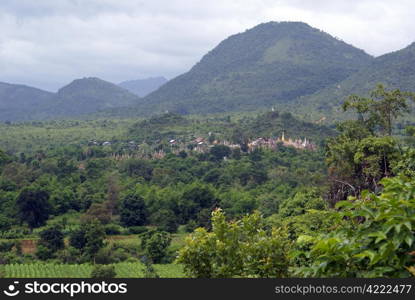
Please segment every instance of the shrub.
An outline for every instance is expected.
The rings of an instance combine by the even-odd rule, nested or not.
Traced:
[[[415,228],[415,181],[406,177],[396,177],[394,178],[385,178],[381,182],[384,186],[383,192],[379,195],[364,191],[359,199],[353,198],[338,203],[338,218],[347,220],[344,225],[331,232],[312,239],[313,243],[310,251],[296,253],[293,258],[304,257],[309,257],[309,263],[295,270],[295,275],[310,277],[406,277],[410,276],[409,268],[414,264],[414,255],[415,248],[413,228]],[[299,237],[303,240],[304,236]]]
[[[227,222],[224,213],[218,209],[212,213],[212,231],[210,232],[203,228],[197,228],[193,234],[186,239],[185,245],[179,252],[177,262],[184,264],[185,271],[189,276],[203,278],[252,277],[283,277],[287,276],[288,270],[288,260],[287,255],[290,245],[286,233],[281,229],[267,230],[263,219],[257,212],[251,215],[247,215],[238,221]]]
[[[162,262],[163,258],[167,255],[168,251],[167,251],[171,241],[171,237],[169,233],[163,231],[151,230],[140,235],[141,239],[141,247],[145,254],[152,262],[157,263]]]
[[[46,260],[50,259],[54,257],[54,252],[53,250],[48,248],[45,246],[40,244],[40,245],[37,246],[36,255],[38,259],[42,260]]]
[[[63,248],[64,248],[64,239],[63,241],[64,236],[59,226],[53,226],[55,227],[51,227],[44,230],[39,233],[40,239],[39,244],[42,245],[50,250],[50,251],[55,252]]]

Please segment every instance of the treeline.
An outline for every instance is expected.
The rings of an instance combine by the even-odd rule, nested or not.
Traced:
[[[72,210],[86,212],[113,197],[114,207],[123,208],[123,200],[135,195],[144,201],[147,213],[146,221],[141,224],[128,224],[129,226],[142,225],[159,225],[157,219],[168,219],[163,217],[156,217],[161,211],[171,215],[177,225],[183,225],[196,220],[203,209],[209,209],[205,214],[209,217],[211,209],[216,206],[226,207],[231,215],[236,216],[259,209],[267,215],[275,213],[282,200],[293,195],[304,186],[321,185],[324,181],[324,166],[320,152],[311,152],[282,147],[277,151],[259,150],[249,153],[239,151],[231,151],[227,146],[214,146],[208,153],[190,155],[184,154],[175,155],[171,154],[159,160],[130,159],[119,161],[106,157],[91,157],[85,160],[68,150],[49,158],[46,153],[41,156],[13,158],[2,154],[2,175],[0,179],[1,206],[3,219],[10,219],[9,224],[5,223],[1,230],[6,230],[22,222],[33,228],[43,225],[50,215],[57,216]],[[31,221],[23,214],[25,201],[30,208],[38,207],[43,211]],[[30,216],[34,216],[34,212],[28,212]],[[228,160],[222,159],[228,155]]]
[[[136,158],[116,159],[112,155],[118,144],[107,147],[92,145],[51,146],[44,150],[13,155],[0,151],[0,238],[5,239],[0,246],[0,258],[3,263],[22,263],[37,260],[49,260],[65,263],[110,263],[148,258],[150,263],[173,262],[178,247],[170,244],[173,234],[191,232],[198,227],[211,228],[210,213],[220,206],[234,219],[259,209],[266,217],[275,214],[290,215],[299,210],[292,203],[307,203],[307,207],[314,208],[325,206],[321,196],[326,175],[322,151],[306,151],[280,145],[275,151],[258,149],[250,153],[243,149],[232,149],[223,145],[211,146],[207,152],[201,153],[191,150],[174,154],[166,149],[167,156],[159,159],[142,159]],[[105,242],[113,235],[139,235],[137,243],[127,244]],[[164,126],[177,116],[165,115],[160,118],[141,123],[143,127]],[[19,239],[38,239],[35,252],[31,254],[23,253]],[[150,145],[155,148],[165,147],[162,140]],[[320,186],[310,192],[312,186]]]

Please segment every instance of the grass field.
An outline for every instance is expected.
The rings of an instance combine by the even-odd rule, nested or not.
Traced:
[[[40,263],[33,264],[10,264],[1,266],[0,268],[5,278],[89,278],[93,267],[93,265],[87,264],[74,265],[64,264]],[[131,263],[125,262],[123,263],[114,264],[117,278],[143,278],[144,265],[137,262]],[[162,278],[183,278],[185,277],[182,266],[177,264],[154,265],[155,272]]]
[[[95,139],[100,141],[124,138],[127,130],[138,119],[126,119],[124,120],[107,120],[77,121],[73,120],[63,121],[36,122],[18,123],[9,125],[0,123],[0,148],[10,153],[16,154],[23,151],[27,154],[32,154],[39,150],[44,150],[71,145],[79,145],[86,144],[87,141]]]

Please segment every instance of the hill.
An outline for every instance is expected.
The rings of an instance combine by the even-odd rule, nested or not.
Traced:
[[[35,88],[23,85],[4,83],[0,83],[0,120],[6,121],[23,120],[31,120],[35,117],[41,118],[47,115],[42,110],[52,103],[55,95],[52,93]]]
[[[77,79],[59,90],[56,95],[58,99],[57,104],[55,107],[57,109],[56,113],[65,115],[66,116],[73,116],[96,112],[103,109],[115,107],[125,107],[137,103],[140,98],[126,90],[112,83],[97,78],[91,77],[89,78]]]
[[[290,110],[302,115],[306,115],[310,119],[316,119],[325,117],[329,122],[342,116],[340,106],[350,94],[367,95],[378,83],[382,83],[389,88],[398,88],[404,91],[415,91],[415,43],[401,50],[383,55],[376,58],[369,65],[348,77],[344,80],[319,91],[307,97],[303,97],[294,102]]]
[[[136,110],[149,112],[170,110],[180,113],[210,113],[228,111],[253,110],[263,107],[270,107],[275,104],[288,102],[300,96],[311,94],[334,83],[341,81],[364,66],[369,64],[373,58],[364,52],[304,23],[298,22],[272,22],[259,25],[242,33],[234,35],[224,40],[215,48],[203,57],[190,71],[171,80],[156,91],[145,97],[142,105]]]
[[[0,120],[5,121],[24,121],[54,119],[68,117],[79,117],[90,113],[94,113],[104,109],[119,107],[125,107],[137,103],[141,98],[116,85],[97,78],[84,78],[75,80],[68,85],[62,88],[56,93],[52,93],[31,87],[19,85],[0,83]]]
[[[118,84],[119,86],[128,90],[132,93],[141,97],[147,96],[149,94],[157,89],[168,81],[166,78],[162,77],[153,77],[149,78],[136,80],[124,81]]]

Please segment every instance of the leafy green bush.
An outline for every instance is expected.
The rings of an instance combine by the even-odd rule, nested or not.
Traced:
[[[415,180],[401,176],[392,178],[385,178],[381,182],[385,188],[380,195],[364,191],[359,199],[351,198],[347,201],[342,201],[337,204],[339,220],[344,218],[348,221],[342,226],[331,232],[314,239],[310,252],[297,252],[293,258],[306,257],[311,262],[295,270],[295,275],[311,277],[410,277],[409,268],[415,264],[414,252],[415,248],[414,238],[415,218]],[[300,237],[303,241],[306,237]]]
[[[39,233],[40,239],[39,244],[44,246],[54,252],[64,248],[64,236],[61,230],[60,226],[55,225],[55,226],[48,228],[44,230]]]
[[[150,230],[140,235],[141,241],[141,248],[144,252],[145,256],[153,262],[158,263],[162,262],[165,257],[167,256],[168,252],[168,248],[171,242],[171,235],[167,232],[155,230]]]
[[[282,217],[287,217],[299,215],[304,214],[307,210],[314,209],[319,210],[323,210],[327,207],[327,203],[322,199],[318,190],[314,188],[310,188],[309,190],[302,192],[298,192],[293,198],[289,198],[283,201],[280,206],[279,211],[279,215]]]
[[[37,246],[36,253],[36,257],[41,260],[46,260],[50,259],[54,257],[54,252],[52,249],[48,248],[45,246],[41,244]]]
[[[240,221],[227,222],[224,213],[218,209],[212,213],[212,231],[210,232],[203,228],[196,229],[195,232],[186,239],[185,245],[179,252],[177,262],[184,264],[184,269],[187,274],[192,277],[206,278],[249,277],[285,277],[288,273],[288,260],[287,255],[290,245],[286,233],[281,229],[274,229],[270,231],[266,229],[264,219],[257,213],[243,217]]]

